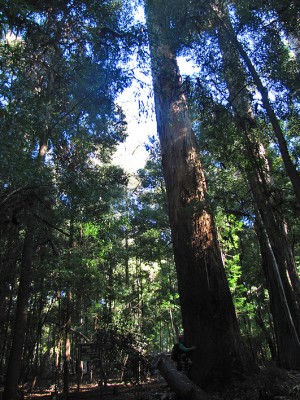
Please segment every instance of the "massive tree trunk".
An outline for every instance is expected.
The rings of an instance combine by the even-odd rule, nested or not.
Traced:
[[[238,326],[212,218],[206,199],[206,184],[194,135],[192,131],[186,101],[184,96],[174,48],[171,41],[170,24],[165,2],[161,0],[147,0],[146,11],[149,34],[157,125],[161,145],[163,170],[167,192],[170,222],[184,329],[188,345],[195,345],[196,349],[192,357],[193,361],[191,377],[194,382],[201,386],[228,380],[243,369],[240,354],[240,339]]]
[[[285,225],[280,216],[275,213],[273,205],[274,199],[270,196],[272,185],[272,180],[269,172],[268,163],[262,143],[258,143],[255,134],[256,121],[252,109],[247,90],[245,73],[241,64],[237,50],[231,47],[226,30],[220,29],[218,34],[219,44],[222,52],[224,69],[224,74],[230,94],[230,102],[234,109],[237,129],[239,130],[242,143],[241,147],[244,151],[245,157],[249,162],[246,172],[248,182],[255,204],[255,211],[258,228],[261,251],[263,258],[263,267],[270,295],[271,312],[273,316],[278,353],[279,363],[284,368],[300,368],[300,349],[299,344],[300,320],[299,305],[300,307],[299,281],[292,252],[285,229]],[[219,10],[219,18],[224,18],[227,26],[228,15],[225,10]]]

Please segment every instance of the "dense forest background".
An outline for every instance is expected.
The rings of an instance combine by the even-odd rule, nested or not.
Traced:
[[[237,320],[241,341],[257,366],[272,360],[285,368],[300,369],[299,215],[300,185],[299,175],[300,151],[299,21],[300,5],[299,0],[211,1],[146,1],[146,20],[135,16],[144,9],[139,1],[120,0],[100,1],[45,1],[1,0],[0,5],[1,38],[0,155],[0,375],[6,375],[6,399],[13,399],[18,382],[32,381],[34,377],[60,380],[68,392],[69,378],[76,369],[78,343],[97,342],[106,351],[106,376],[114,369],[125,371],[131,356],[168,352],[183,328],[191,345],[199,335],[206,346],[200,323],[193,325],[194,307],[218,302],[203,295],[196,305],[187,302],[189,287],[185,279],[198,282],[192,259],[183,260],[180,248],[187,252],[179,229],[191,214],[212,215],[212,231],[216,236]],[[190,118],[188,122],[201,164],[201,192],[195,201],[186,200],[191,192],[187,187],[179,196],[186,208],[176,216],[171,213],[177,206],[172,188],[192,174],[191,185],[199,176],[189,168],[183,177],[180,157],[195,160],[179,149],[175,159],[171,152],[176,147],[160,134],[160,141],[153,135],[145,145],[149,154],[145,167],[131,175],[113,163],[113,154],[128,134],[126,116],[117,101],[120,94],[134,82],[141,90],[136,94],[142,119],[151,113],[142,96],[152,67],[158,131],[166,132],[166,99],[179,98]],[[196,67],[192,75],[181,75],[175,63],[178,56],[187,58]],[[213,267],[216,284],[228,299],[217,268]],[[160,44],[168,50],[169,66],[160,57]],[[143,72],[146,79],[137,81],[134,68]],[[170,171],[179,171],[171,183]],[[211,269],[210,260],[200,268]],[[196,286],[195,292],[207,293]]]

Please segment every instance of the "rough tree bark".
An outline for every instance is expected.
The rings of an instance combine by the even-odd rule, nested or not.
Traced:
[[[264,85],[254,65],[238,39],[231,24],[230,18],[224,18],[226,15],[222,1],[215,0],[211,7],[220,25],[220,29],[222,29],[224,34],[238,52],[248,69],[258,90],[261,94],[262,102],[267,114],[277,141],[284,166],[286,171],[286,173],[290,180],[293,187],[296,198],[300,203],[300,176],[290,156],[287,144],[285,137],[273,108],[269,99],[268,90]]]
[[[257,230],[263,259],[263,267],[268,287],[277,343],[279,363],[284,368],[299,368],[300,358],[299,336],[300,330],[300,320],[299,307],[300,303],[299,290],[299,279],[297,275],[295,263],[285,229],[285,225],[280,216],[275,214],[273,205],[274,197],[269,195],[272,191],[272,179],[270,174],[263,144],[258,142],[255,136],[256,122],[247,90],[245,73],[240,61],[238,51],[228,40],[228,33],[222,27],[230,23],[229,16],[226,9],[222,9],[219,5],[218,16],[222,21],[218,34],[219,43],[222,53],[225,79],[230,93],[230,101],[235,113],[236,126],[240,133],[242,144],[241,148],[245,155],[245,159],[249,161],[249,165],[246,171],[248,182],[255,204],[256,221],[259,226]]]
[[[163,171],[166,184],[169,210],[169,216],[178,282],[183,324],[188,345],[195,345],[196,349],[192,357],[194,362],[190,377],[196,384],[203,386],[227,381],[243,370],[240,350],[240,337],[237,321],[216,235],[212,216],[206,200],[206,183],[195,138],[193,134],[185,97],[182,88],[181,78],[176,59],[176,52],[171,40],[170,27],[171,22],[168,18],[167,4],[161,0],[149,0],[145,2],[150,44],[155,105],[158,131],[161,147]]]
[[[294,310],[289,307],[288,294],[285,290],[279,264],[278,264],[275,256],[263,222],[259,214],[259,210],[256,213],[259,223],[257,225],[257,229],[261,247],[263,262],[263,267],[268,287],[270,298],[270,304],[271,312],[273,317],[278,357],[278,364],[282,367],[288,369],[300,369],[300,346],[299,335],[297,331],[297,326],[294,320],[292,312]]]

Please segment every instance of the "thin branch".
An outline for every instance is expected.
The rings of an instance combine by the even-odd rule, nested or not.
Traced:
[[[22,191],[23,190],[28,190],[40,187],[38,186],[23,186],[14,190],[10,193],[7,196],[0,204],[0,206],[2,206],[14,195]]]
[[[70,234],[64,231],[58,227],[54,225],[48,221],[38,215],[39,214],[34,213],[34,216],[43,222],[47,225],[63,234],[68,237],[70,237]]]

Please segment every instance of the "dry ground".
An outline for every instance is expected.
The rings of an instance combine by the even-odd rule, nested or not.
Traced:
[[[300,371],[289,371],[281,370],[271,365],[266,368],[261,369],[260,373],[248,377],[243,381],[229,386],[218,391],[210,392],[211,400],[300,400]],[[156,379],[139,385],[129,386],[118,384],[112,384],[101,390],[97,385],[85,385],[80,388],[80,393],[76,392],[76,387],[73,387],[68,397],[62,394],[57,396],[57,400],[69,399],[104,400],[175,400],[176,396],[164,381],[163,379],[158,378]],[[30,395],[25,395],[25,399],[55,399],[50,389]]]

